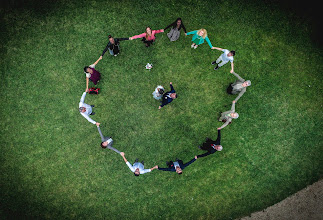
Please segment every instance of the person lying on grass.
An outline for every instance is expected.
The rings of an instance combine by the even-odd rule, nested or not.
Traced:
[[[224,52],[220,55],[217,60],[212,62],[211,64],[214,65],[216,64],[216,68],[215,66],[214,70],[220,69],[218,68],[221,67],[230,61],[231,63],[231,68],[230,73],[233,73],[234,71],[234,65],[233,60],[234,62],[235,51],[229,51],[229,50],[216,47],[211,48],[214,49]]]
[[[160,109],[164,106],[170,103],[175,99],[177,98],[177,96],[176,92],[173,87],[172,82],[170,82],[170,85],[171,91],[164,93],[164,95],[162,97],[161,105],[159,106],[159,110]]]
[[[108,49],[110,54],[110,55],[115,56],[117,56],[120,52],[120,41],[129,40],[129,38],[114,38],[110,35],[108,36],[109,42],[103,51],[101,57],[100,55],[101,60]]]
[[[93,120],[88,116],[90,115],[94,115],[93,109],[94,105],[89,105],[84,102],[85,100],[86,94],[88,91],[88,89],[86,89],[84,93],[83,93],[79,103],[79,111],[82,116],[87,119],[90,123],[95,124],[98,126],[101,124]]]
[[[231,73],[236,76],[238,79],[233,83],[228,86],[227,91],[228,94],[239,94],[234,101],[237,102],[242,96],[246,91],[246,88],[252,85],[250,80],[246,80],[240,77],[237,73],[233,72]]]
[[[239,116],[239,114],[235,112],[235,105],[236,101],[233,101],[232,104],[231,110],[224,112],[222,112],[220,117],[219,120],[220,121],[225,123],[220,127],[217,129],[221,129],[225,127],[232,122],[232,119],[237,119]]]
[[[164,171],[169,171],[178,173],[179,175],[182,174],[183,171],[181,171],[191,164],[197,160],[197,156],[196,155],[193,159],[188,162],[184,164],[183,161],[176,158],[176,161],[174,162],[172,161],[166,162],[166,166],[167,164],[168,168],[160,168],[158,167],[159,170]]]
[[[101,78],[101,76],[100,72],[98,72],[95,68],[95,67],[97,64],[102,58],[100,57],[96,62],[89,66],[85,66],[84,68],[84,72],[86,75],[86,89],[89,89],[89,81],[91,81],[95,84],[93,85],[97,85],[97,84]]]
[[[125,157],[125,153],[123,152],[120,153],[123,158],[125,162],[129,168],[134,174],[135,176],[139,176],[140,174],[144,174],[152,171],[153,170],[158,168],[158,166],[155,166],[149,169],[144,169],[144,161],[140,162],[138,162],[138,158],[136,159],[134,164],[132,166],[130,163]]]
[[[139,38],[142,38],[142,40],[146,47],[149,47],[155,40],[156,39],[155,34],[164,32],[164,29],[157,30],[153,30],[149,27],[147,27],[145,32],[141,34],[133,36],[129,38],[131,40]]]
[[[202,150],[206,150],[207,152],[203,154],[199,155],[197,155],[197,158],[199,158],[207,156],[214,153],[218,151],[220,151],[224,148],[220,145],[221,135],[221,130],[222,129],[218,128],[218,136],[216,140],[214,142],[212,139],[208,138],[206,138],[206,141],[200,146],[198,147]]]
[[[101,147],[104,149],[108,148],[109,149],[114,151],[119,154],[121,153],[120,151],[112,147],[113,143],[113,139],[111,137],[107,137],[103,136],[103,135],[99,126],[98,124],[97,126],[101,139],[102,143],[101,141]]]
[[[193,34],[192,41],[192,43],[191,48],[192,48],[196,49],[198,46],[202,44],[206,41],[209,45],[211,49],[215,49],[212,45],[207,35],[207,31],[206,30],[202,28],[202,29],[197,30],[186,33],[186,35],[189,35]]]

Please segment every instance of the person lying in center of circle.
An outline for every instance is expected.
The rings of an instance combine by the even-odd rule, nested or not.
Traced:
[[[166,162],[166,166],[167,164],[168,168],[159,168],[158,166],[158,170],[167,171],[175,172],[179,174],[179,175],[182,174],[182,170],[184,169],[191,164],[197,160],[197,156],[196,155],[193,159],[188,162],[184,164],[182,160],[176,159],[176,161],[174,162],[172,161]]]
[[[204,41],[207,41],[211,49],[215,49],[212,45],[207,35],[207,31],[206,30],[202,28],[203,29],[193,31],[186,33],[186,35],[190,35],[193,34],[192,41],[191,49],[192,48],[196,49],[199,45],[200,45],[204,43]]]
[[[172,82],[170,82],[170,85],[171,91],[164,93],[164,94],[162,98],[161,105],[159,106],[159,110],[160,109],[164,106],[170,103],[175,99],[177,98],[177,96],[176,92],[173,87],[172,84]]]
[[[145,46],[148,47],[152,44],[155,40],[156,39],[155,34],[164,32],[164,29],[157,30],[153,30],[149,27],[147,27],[145,32],[141,34],[133,36],[129,38],[131,40],[139,38],[142,38],[143,43],[145,43]]]
[[[152,94],[154,98],[154,99],[159,100],[161,99],[164,93],[164,87],[160,85],[158,85],[155,89],[155,90]]]

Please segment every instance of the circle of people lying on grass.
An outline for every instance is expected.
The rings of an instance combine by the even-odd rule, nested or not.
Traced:
[[[110,149],[121,155],[131,171],[137,176],[150,172],[155,169],[158,169],[164,171],[172,171],[182,175],[182,170],[194,162],[199,158],[207,156],[223,149],[220,143],[221,137],[221,129],[222,129],[232,122],[232,119],[237,119],[239,116],[235,109],[235,105],[242,95],[246,92],[246,88],[251,85],[251,82],[240,77],[234,70],[233,58],[236,52],[216,47],[213,47],[207,35],[207,31],[203,29],[187,32],[181,18],[178,18],[164,29],[156,30],[152,30],[149,26],[144,33],[127,38],[114,38],[110,35],[108,36],[109,41],[98,60],[92,65],[84,67],[84,71],[86,75],[86,89],[81,98],[79,105],[79,110],[82,116],[86,118],[90,122],[96,125],[102,141],[101,143],[101,147]],[[170,161],[166,162],[167,168],[162,168],[157,165],[149,169],[144,169],[144,161],[140,162],[136,159],[133,165],[126,159],[124,151],[123,153],[113,147],[113,139],[102,134],[100,127],[100,123],[93,120],[89,116],[95,114],[93,111],[94,105],[89,105],[84,102],[87,93],[94,94],[98,94],[100,89],[93,87],[89,89],[89,80],[96,86],[100,79],[100,72],[95,69],[95,67],[108,50],[111,56],[116,56],[120,54],[120,42],[126,40],[132,40],[141,38],[146,47],[150,47],[154,42],[156,38],[155,35],[161,33],[170,28],[171,28],[167,35],[170,41],[176,41],[180,36],[181,30],[183,29],[186,35],[193,35],[191,48],[195,49],[206,41],[211,49],[215,49],[224,52],[215,60],[210,64],[215,65],[214,71],[218,69],[230,61],[231,63],[231,68],[230,73],[237,77],[236,81],[228,86],[227,91],[228,94],[239,94],[232,102],[232,106],[230,110],[221,113],[219,121],[225,123],[220,127],[218,129],[218,135],[216,141],[206,137],[205,142],[198,148],[207,151],[203,154],[195,156],[193,159],[186,163],[176,157],[176,161]],[[177,96],[176,92],[173,86],[172,82],[170,82],[170,91],[166,92],[164,86],[158,85],[152,94],[155,99],[161,101],[158,110],[171,103]],[[148,69],[152,68],[152,66],[147,64],[146,68]]]

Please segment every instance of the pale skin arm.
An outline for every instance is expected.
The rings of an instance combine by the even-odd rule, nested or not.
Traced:
[[[158,169],[158,165],[155,166],[149,169],[151,170],[151,171],[155,169]]]
[[[100,56],[98,60],[95,61],[94,65],[98,65],[97,64],[102,58],[102,56]]]
[[[234,63],[232,61],[231,65],[231,69],[230,73],[233,73],[234,71]]]
[[[123,152],[120,153],[120,154],[123,158],[126,164],[128,162],[124,155],[126,154]]]
[[[210,48],[212,49],[215,49],[220,51],[224,50],[222,48],[214,47]]]
[[[87,78],[86,76],[86,92],[88,92],[89,80],[88,76]]]

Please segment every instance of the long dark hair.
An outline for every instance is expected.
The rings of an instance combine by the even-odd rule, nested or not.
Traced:
[[[181,18],[179,17],[178,17],[173,24],[173,28],[176,28],[177,27],[177,23],[180,19],[181,23],[181,24],[178,30],[180,30],[183,24],[183,22]]]

